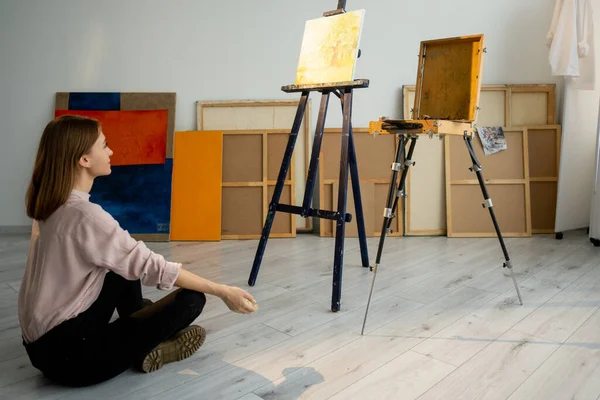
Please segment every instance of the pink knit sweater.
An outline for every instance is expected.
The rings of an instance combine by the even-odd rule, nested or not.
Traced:
[[[181,264],[166,261],[162,256],[149,250],[144,243],[135,240],[107,213],[99,206],[90,202],[88,193],[73,190],[66,203],[58,209],[44,222],[34,222],[24,277],[20,288],[18,304],[20,325],[25,342],[31,343],[62,322],[76,316],[87,309],[97,298],[101,290],[106,272],[112,271],[130,280],[141,279],[143,284],[166,290],[171,289],[178,277]]]

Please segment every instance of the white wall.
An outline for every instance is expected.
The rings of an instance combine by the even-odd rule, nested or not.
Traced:
[[[178,96],[176,130],[195,129],[195,100],[297,98],[279,91],[281,86],[293,83],[305,20],[317,17],[336,6],[336,0],[256,0],[252,1],[162,0],[0,0],[0,225],[25,225],[29,222],[24,213],[24,196],[41,130],[52,117],[55,91],[176,91]],[[427,39],[481,33],[486,35],[488,53],[484,64],[483,83],[555,83],[560,81],[550,76],[545,38],[554,7],[552,0],[427,0],[409,1],[387,0],[348,0],[347,9],[367,8],[364,30],[356,78],[370,78],[371,87],[357,91],[354,106],[354,127],[365,127],[380,115],[397,116],[401,115],[401,86],[415,83],[419,41]],[[328,128],[341,126],[340,109],[337,101],[329,111]],[[316,119],[318,102],[313,102],[312,127]]]
[[[588,63],[593,56],[593,62],[587,65],[595,67],[596,81],[594,90],[578,90],[568,77],[564,90],[562,121],[562,149],[560,166],[555,231],[559,232],[573,230],[590,226],[590,221],[596,172],[595,168],[597,151],[598,121],[598,113],[600,97],[600,44],[600,22],[597,17],[600,13],[600,0],[591,0],[591,6],[594,11],[594,45],[588,59],[581,60]],[[597,230],[593,235],[598,235]],[[599,197],[595,197],[596,203]]]
[[[590,227],[590,220],[592,196],[594,185],[598,127],[598,109],[600,90],[582,91],[572,88],[571,84],[567,84],[564,91],[565,95],[564,112],[562,116],[563,125],[562,148],[557,199],[557,207],[555,225],[555,232],[561,232]]]

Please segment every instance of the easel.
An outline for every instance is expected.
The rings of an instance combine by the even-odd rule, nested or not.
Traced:
[[[351,126],[353,89],[368,88],[369,80],[359,79],[352,81],[332,84],[294,85],[283,86],[282,91],[289,93],[302,93],[278,176],[277,183],[272,197],[248,282],[251,287],[255,284],[276,212],[282,212],[299,215],[305,218],[314,217],[336,221],[336,232],[332,289],[331,310],[335,312],[340,311],[345,231],[345,223],[351,221],[352,215],[346,212],[346,206],[348,179],[348,169],[350,169],[362,263],[365,268],[369,266],[368,253],[356,156]],[[329,99],[331,93],[340,98],[343,116],[341,153],[337,212],[311,208],[319,161],[319,157],[322,141]],[[291,161],[295,144],[305,111],[309,96],[313,91],[322,93],[320,106],[302,206],[280,204],[280,198]],[[346,0],[338,0],[337,10],[325,12],[322,16],[327,17],[345,13]]]
[[[521,295],[514,275],[513,268],[493,207],[481,170],[482,166],[476,156],[472,143],[475,130],[473,125],[475,118],[480,89],[480,78],[482,66],[483,35],[470,36],[422,42],[417,79],[417,89],[415,101],[416,120],[396,120],[383,117],[376,121],[371,121],[369,125],[369,133],[374,135],[385,134],[397,134],[398,140],[395,159],[391,167],[392,173],[386,205],[384,209],[384,219],[375,264],[370,270],[374,273],[361,332],[363,335],[378,268],[380,264],[385,239],[397,210],[399,198],[406,197],[405,184],[410,166],[416,165],[412,158],[419,135],[428,135],[430,139],[435,135],[442,136],[447,135],[462,136],[472,163],[470,171],[475,172],[484,198],[483,207],[488,208],[505,260],[503,267],[509,269],[520,304],[523,305]],[[473,59],[468,62],[471,79],[467,88],[470,100],[467,112],[459,107],[458,111],[444,104],[440,106],[439,101],[431,100],[439,86],[438,78],[443,72],[452,69],[453,59],[446,54],[452,53],[452,45],[458,47],[473,44]],[[429,116],[439,114],[440,110],[455,112],[457,116],[465,117],[453,119],[432,118]],[[455,86],[446,85],[447,96],[465,89],[464,83],[459,81]],[[426,75],[425,57],[429,48],[430,53],[438,53],[431,60],[432,66],[428,66],[432,72]],[[427,110],[423,110],[421,97],[424,92],[428,92]],[[400,180],[396,186],[399,171],[402,171]],[[406,146],[410,140],[408,154],[406,154]]]

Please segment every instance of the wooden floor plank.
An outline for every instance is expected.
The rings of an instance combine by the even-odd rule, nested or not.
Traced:
[[[600,306],[600,268],[593,268],[540,307],[514,327],[515,330],[562,343],[568,339]],[[573,263],[581,271],[587,270],[586,265],[597,264],[596,254],[581,263]]]
[[[529,377],[560,345],[560,344],[521,333],[509,330],[479,353],[449,374],[439,383],[419,398],[419,400],[450,399],[462,400],[481,399],[505,399]]]
[[[453,371],[455,367],[411,351],[408,351],[393,360],[330,398],[330,400],[357,399],[366,400],[395,399],[400,393],[403,400],[412,400],[417,398]]]

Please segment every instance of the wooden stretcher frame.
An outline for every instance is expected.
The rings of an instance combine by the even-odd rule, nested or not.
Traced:
[[[481,92],[502,92],[504,108],[503,113],[502,124],[507,130],[511,125],[512,94],[534,94],[539,93],[546,95],[546,124],[538,125],[527,125],[531,128],[556,126],[559,130],[561,125],[556,125],[556,117],[555,113],[556,101],[556,85],[552,84],[509,84],[505,85],[481,85]],[[408,173],[406,186],[407,188],[407,197],[405,200],[406,213],[405,218],[406,223],[405,230],[405,235],[410,236],[425,236],[446,235],[448,229],[414,229],[411,225],[411,179],[412,167]],[[403,116],[409,119],[413,117],[412,112],[414,102],[410,101],[411,94],[415,94],[415,85],[403,85]],[[416,159],[418,162],[420,152],[418,147],[422,147],[422,141],[431,139],[421,138],[417,144]],[[532,233],[554,233],[547,230],[532,229]],[[557,144],[557,154],[560,154],[560,138]],[[531,181],[535,182],[537,178],[532,178]],[[441,146],[445,147],[443,141]],[[479,161],[485,162],[485,159]],[[556,176],[552,179],[558,179]],[[438,140],[434,138],[430,140]]]
[[[258,181],[244,182],[228,182],[222,181],[222,188],[241,188],[258,187],[262,188],[262,211],[256,210],[260,215],[260,222],[257,226],[257,234],[222,234],[221,239],[226,240],[258,239],[261,237],[262,225],[266,218],[270,201],[269,191],[269,187],[273,187],[277,184],[277,179],[268,179],[269,150],[268,145],[269,139],[269,135],[285,135],[289,135],[289,130],[259,130],[223,130],[224,142],[227,140],[227,136],[240,135],[258,135],[262,136],[262,152],[260,156],[262,160],[262,180]],[[290,218],[291,233],[282,233],[272,232],[270,237],[275,238],[291,238],[296,237],[296,220],[294,214],[288,214],[279,213],[275,218]],[[293,200],[295,194],[294,179],[295,166],[292,161],[288,174],[290,178],[284,182],[284,192],[289,186],[290,196]],[[273,162],[279,166],[281,162],[278,156]],[[227,155],[224,153],[223,162],[225,164]],[[222,206],[222,212],[226,213],[225,206]],[[248,212],[253,212],[253,210],[245,210]],[[225,166],[224,164],[223,169],[225,172]],[[223,199],[225,195],[223,192]]]
[[[198,130],[204,130],[204,110],[207,108],[255,107],[297,107],[300,100],[218,100],[216,101],[198,101],[196,109],[197,127]],[[298,132],[300,136],[304,135],[304,141],[305,149],[304,153],[305,171],[305,177],[308,172],[311,140],[310,142],[311,133],[310,124],[311,120],[310,117],[311,99],[309,99],[305,112],[303,123],[304,128],[302,132]],[[313,229],[312,218],[305,218],[305,226],[301,228],[296,226],[296,232],[311,232]],[[290,123],[290,127],[287,132],[289,135],[292,126]],[[296,199],[292,197],[292,203]],[[295,179],[294,185],[298,184]],[[294,188],[295,190],[300,188]]]
[[[525,229],[521,231],[511,231],[503,226],[498,205],[494,206],[499,225],[504,237],[528,237],[532,236],[531,219],[531,211],[529,177],[529,161],[527,128],[521,127],[504,128],[505,133],[514,132],[521,132],[522,138],[522,161],[523,178],[516,179],[492,178],[486,178],[486,170],[493,168],[490,164],[496,162],[491,158],[478,157],[483,169],[483,174],[488,191],[494,191],[494,186],[503,185],[522,185],[524,196],[523,202],[525,221]],[[491,229],[487,232],[455,232],[453,221],[453,203],[454,199],[452,193],[453,186],[468,185],[475,187],[477,196],[468,200],[472,204],[469,208],[481,210],[483,198],[478,181],[473,173],[472,179],[453,179],[452,156],[450,140],[461,140],[456,137],[445,136],[445,150],[446,198],[447,232],[447,237],[496,237],[497,235],[491,224],[487,209],[482,217],[485,221],[490,223]],[[477,152],[479,146],[474,138],[474,146]],[[464,157],[466,161],[470,162],[469,157]],[[494,200],[494,194],[490,193],[492,200]],[[465,156],[468,154],[465,147]]]

